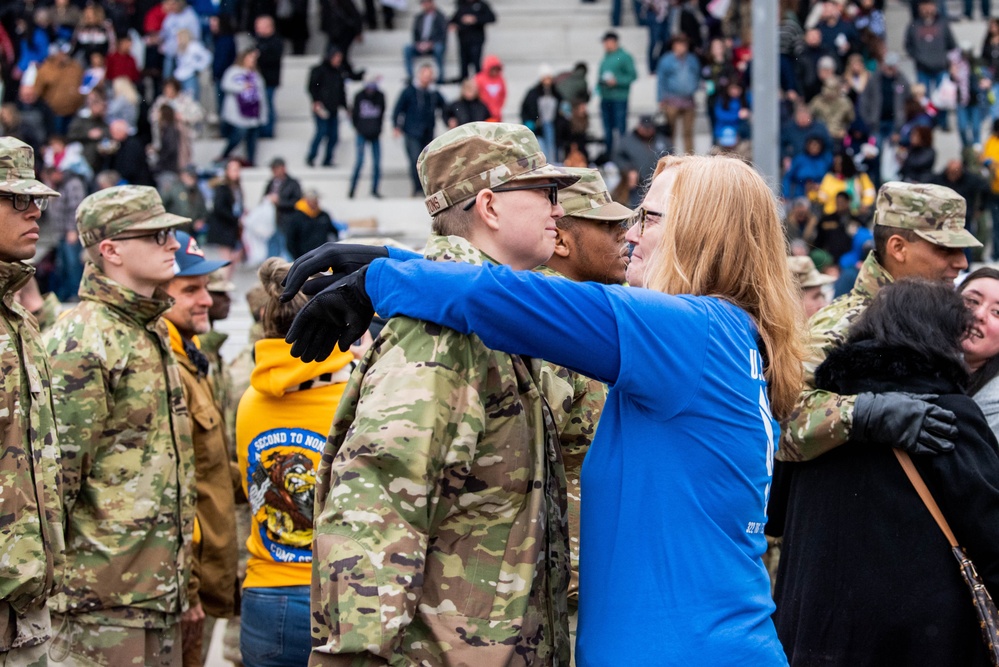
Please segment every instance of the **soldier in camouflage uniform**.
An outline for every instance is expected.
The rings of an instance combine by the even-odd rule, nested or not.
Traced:
[[[804,390],[784,432],[777,458],[786,461],[799,461],[812,459],[848,441],[858,423],[867,435],[862,440],[879,442],[919,452],[947,449],[946,440],[953,427],[939,421],[939,415],[931,404],[906,394],[843,396],[815,389],[814,372],[832,348],[843,343],[852,324],[867,307],[881,287],[898,279],[913,277],[951,282],[968,266],[963,249],[982,245],[964,226],[966,201],[947,186],[888,182],[879,189],[874,217],[875,248],[862,265],[853,290],[817,312],[810,320],[810,338],[805,365]]]
[[[355,371],[342,398],[317,477],[312,606],[314,623],[311,665],[567,665],[569,658],[566,603],[569,567],[563,462],[552,417],[539,389],[540,362],[486,349],[476,336],[402,317],[391,319]],[[474,122],[452,130],[428,144],[417,164],[434,230],[424,254],[435,261],[506,263],[521,269],[537,267],[551,255],[560,209],[552,188],[577,180],[547,164],[533,133],[519,125]]]
[[[577,183],[559,191],[559,201],[566,214],[557,221],[557,231],[554,254],[539,270],[544,274],[579,281],[592,281],[604,284],[624,284],[629,255],[625,234],[633,212],[625,206],[613,201],[598,169],[568,168],[567,172],[581,177]],[[574,647],[578,594],[578,583],[581,487],[580,475],[583,462],[596,430],[608,390],[603,383],[561,366],[544,362],[542,370],[542,386],[553,412],[565,462],[572,572],[568,593],[570,616],[570,645]]]
[[[60,195],[35,179],[33,148],[15,138],[1,137],[0,146],[0,368],[3,392],[0,408],[0,437],[4,453],[0,459],[0,568],[0,664],[10,666],[46,666],[45,644],[51,635],[51,621],[46,602],[58,583],[64,548],[62,490],[47,357],[34,318],[14,298],[15,292],[29,281],[35,270],[23,261],[34,257],[38,235],[38,219],[51,198]]]
[[[190,221],[165,212],[155,188],[119,185],[87,196],[77,210],[77,227],[88,258],[79,292],[81,303],[63,315],[45,337],[52,362],[53,394],[61,397],[55,406],[61,449],[67,528],[66,561],[61,584],[51,605],[58,630],[48,653],[57,664],[115,667],[122,665],[181,665],[180,619],[188,609],[186,591],[189,578],[194,514],[194,471],[192,443],[179,370],[172,354],[167,329],[160,317],[173,303],[159,287],[174,276],[174,251],[179,247],[171,229]]]

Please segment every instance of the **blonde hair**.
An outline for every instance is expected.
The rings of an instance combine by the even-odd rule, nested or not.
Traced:
[[[266,294],[261,321],[264,338],[284,338],[287,334],[295,317],[308,301],[308,297],[300,292],[292,299],[286,303],[282,303],[279,298],[284,289],[281,284],[287,275],[292,264],[278,257],[271,257],[264,261],[258,270],[258,277]]]
[[[114,97],[123,99],[130,104],[134,105],[138,105],[140,101],[140,96],[134,84],[126,76],[119,76],[112,79],[112,89]]]
[[[802,361],[804,357],[804,325],[798,289],[786,263],[787,246],[776,199],[764,180],[753,168],[737,158],[725,156],[666,156],[659,161],[653,178],[669,168],[674,178],[669,200],[652,206],[664,212],[660,241],[648,261],[644,282],[645,287],[667,293],[718,297],[746,311],[756,323],[761,340],[772,413],[779,421],[788,418],[802,388]]]

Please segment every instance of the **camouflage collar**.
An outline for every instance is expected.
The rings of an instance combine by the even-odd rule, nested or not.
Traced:
[[[7,301],[9,295],[12,299],[13,294],[27,283],[30,278],[35,272],[34,268],[22,262],[10,262],[0,261],[0,297]]]
[[[424,255],[426,259],[437,261],[463,262],[475,265],[494,264],[501,264],[473,245],[469,240],[459,236],[447,236],[431,235],[424,250]]]
[[[547,277],[555,277],[566,278],[565,275],[550,267],[546,265],[540,265],[535,271]]]
[[[881,288],[893,282],[893,278],[884,267],[882,267],[875,257],[875,253],[871,251],[862,265],[860,269],[852,291],[856,294],[871,298],[875,296]]]
[[[109,278],[91,263],[87,262],[79,290],[80,300],[89,300],[104,303],[120,313],[125,318],[135,322],[144,328],[159,318],[161,314],[170,308],[173,302],[167,294],[158,288],[152,297],[145,297]]]
[[[212,328],[208,333],[197,336],[200,346],[203,352],[217,354],[229,336]]]

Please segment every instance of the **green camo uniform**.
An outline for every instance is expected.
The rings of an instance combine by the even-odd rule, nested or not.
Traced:
[[[567,663],[566,591],[569,571],[563,463],[551,418],[543,403],[538,382],[540,363],[487,349],[478,338],[407,318],[392,318],[361,363],[345,391],[317,477],[317,511],[313,587],[314,645],[313,664],[324,664],[321,653],[356,654],[355,659],[327,664],[389,665],[559,665]],[[460,237],[433,237],[425,254],[430,259],[481,264],[491,260]]]
[[[87,651],[114,653],[99,633],[79,632],[81,624],[167,631],[177,626],[187,603],[195,502],[193,448],[180,375],[161,314],[173,303],[162,290],[147,298],[107,277],[89,261],[79,289],[80,303],[64,314],[45,337],[52,361],[53,394],[61,397],[55,407],[63,458],[63,478],[67,518],[66,563],[62,584],[51,608],[67,618],[67,630],[60,643],[80,634]],[[124,231],[175,227],[184,219],[164,213],[155,189],[123,185],[90,195],[79,207],[77,216],[81,239],[87,248]],[[52,652],[62,650],[58,638]]]
[[[35,270],[25,263],[0,261],[0,381],[3,391],[0,401],[0,442],[4,450],[0,462],[0,644],[0,664],[43,667],[47,664],[45,649],[52,630],[47,600],[54,593],[62,567],[64,547],[62,485],[47,357],[35,319],[13,297],[31,278]],[[35,179],[33,148],[13,137],[0,137],[0,193],[55,197],[59,194]]]
[[[855,398],[815,389],[813,372],[824,361],[830,350],[844,342],[852,325],[871,302],[880,289],[893,281],[892,275],[878,262],[873,251],[863,263],[853,289],[813,315],[810,321],[810,338],[804,363],[804,389],[785,429],[776,458],[786,461],[810,460],[843,444],[849,439]],[[982,246],[964,227],[966,204],[964,198],[945,186],[890,182],[883,185],[878,194],[874,224],[914,231],[920,238],[934,244],[951,248]]]

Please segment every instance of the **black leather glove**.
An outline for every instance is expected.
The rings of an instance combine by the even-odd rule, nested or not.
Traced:
[[[307,362],[326,359],[332,352],[337,342],[342,351],[348,351],[351,344],[363,336],[374,315],[374,309],[365,289],[365,278],[367,266],[363,266],[322,291],[307,303],[295,318],[285,340],[292,344],[291,354]]]
[[[956,415],[952,412],[928,402],[936,395],[919,395],[901,392],[862,393],[857,396],[853,414],[853,427],[850,439],[860,442],[872,442],[901,449],[911,454],[918,455],[947,453],[953,450],[958,433],[956,425]]]
[[[385,247],[329,242],[305,254],[295,261],[283,283],[285,289],[280,298],[283,303],[293,298],[300,290],[312,297],[346,276],[368,265],[375,259],[389,256],[388,251]],[[319,276],[308,282],[309,277],[332,269],[332,275]]]

